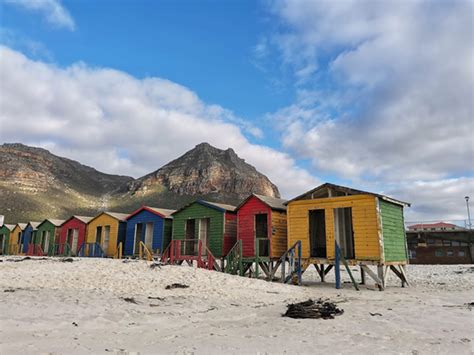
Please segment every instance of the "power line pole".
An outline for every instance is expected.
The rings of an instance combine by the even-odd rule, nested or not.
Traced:
[[[465,196],[466,204],[467,208],[468,220],[468,226],[470,230],[472,226],[471,222],[469,206],[469,196]]]

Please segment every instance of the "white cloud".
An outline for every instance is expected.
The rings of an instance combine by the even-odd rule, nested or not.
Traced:
[[[106,172],[137,176],[150,172],[204,141],[223,149],[231,147],[242,157],[277,184],[284,196],[290,197],[314,186],[318,182],[306,170],[297,167],[294,160],[288,155],[265,146],[249,143],[242,131],[252,126],[221,106],[204,104],[193,91],[172,82],[158,78],[137,79],[123,72],[106,68],[92,68],[83,63],[64,68],[29,59],[22,54],[6,47],[0,47],[0,89],[2,93],[0,100],[0,141],[18,142],[49,148],[53,153],[72,158]]]
[[[297,157],[311,160],[320,173],[330,174],[367,186],[374,191],[389,185],[394,192],[402,195],[422,186],[441,199],[431,198],[421,194],[413,194],[414,210],[418,217],[439,216],[439,211],[451,216],[460,216],[457,193],[463,193],[457,184],[469,182],[474,170],[474,91],[473,3],[469,1],[442,2],[424,1],[287,1],[272,2],[270,10],[280,23],[278,31],[270,35],[266,43],[276,43],[274,49],[281,55],[283,64],[292,70],[298,94],[294,104],[268,115],[279,122],[284,146],[294,152]]]
[[[60,0],[6,0],[6,2],[25,8],[27,10],[36,12],[41,13],[50,24],[56,27],[61,28],[65,28],[72,31],[75,29],[75,24],[74,20],[66,9],[62,5]]]

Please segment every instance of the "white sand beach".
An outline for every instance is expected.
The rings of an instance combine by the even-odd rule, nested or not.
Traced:
[[[332,274],[325,285],[318,282],[314,271],[306,272],[301,287],[246,278],[184,266],[166,266],[151,268],[143,261],[124,262],[120,260],[75,258],[73,262],[64,263],[59,259],[13,261],[22,257],[2,257],[0,264],[0,354],[34,353],[81,353],[202,354],[314,354],[318,353],[387,354],[431,354],[435,353],[472,354],[474,349],[474,313],[466,304],[474,301],[474,267],[469,265],[435,266],[412,265],[407,268],[411,287],[401,288],[396,278],[390,278],[386,291],[377,291],[373,285],[363,286],[358,293],[346,282],[340,290],[334,289]],[[338,303],[345,313],[333,319],[294,319],[282,317],[288,303],[320,297],[327,298]],[[190,288],[166,290],[166,286],[173,283],[187,284]],[[132,298],[136,303],[127,302],[124,298]],[[343,271],[344,282],[350,280]]]

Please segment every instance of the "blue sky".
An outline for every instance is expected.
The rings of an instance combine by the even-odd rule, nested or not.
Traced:
[[[464,195],[473,195],[473,95],[472,2],[461,0],[450,2],[416,1],[407,2],[343,1],[130,1],[5,0],[1,4],[0,42],[3,46],[0,64],[2,103],[0,110],[0,141],[17,141],[46,148],[57,154],[72,158],[106,172],[140,176],[157,168],[202,141],[224,148],[230,147],[278,184],[284,197],[291,197],[326,181],[389,194],[414,203],[408,214],[411,219],[465,219]]]

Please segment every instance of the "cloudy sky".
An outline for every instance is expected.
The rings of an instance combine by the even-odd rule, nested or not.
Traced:
[[[407,212],[407,220],[466,219],[465,195],[474,197],[474,96],[473,1],[468,1],[260,1],[116,1],[3,0],[0,6],[0,142],[17,142],[44,147],[56,154],[72,158],[105,172],[139,176],[154,170],[205,140],[221,149],[231,147],[279,186],[283,196],[289,198],[326,181],[387,194],[414,204]]]

